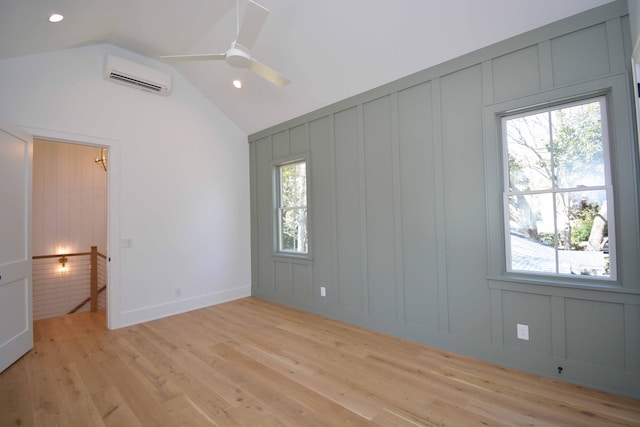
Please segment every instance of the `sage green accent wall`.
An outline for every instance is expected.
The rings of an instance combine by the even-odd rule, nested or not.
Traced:
[[[252,219],[252,291],[253,295],[441,348],[542,375],[640,398],[640,206],[638,158],[629,71],[630,41],[626,1],[618,1],[468,54],[250,136]],[[594,92],[608,95],[614,173],[619,276],[617,281],[551,280],[507,276],[504,272],[504,244],[502,234],[500,142],[497,138],[498,114],[509,109]],[[306,257],[288,257],[275,253],[274,165],[297,157],[308,160],[310,254]],[[529,325],[529,341],[516,338],[516,324]],[[326,297],[321,296],[320,287],[326,287]]]

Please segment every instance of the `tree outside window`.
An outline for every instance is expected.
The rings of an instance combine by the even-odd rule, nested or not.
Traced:
[[[278,189],[278,205],[277,209],[278,221],[278,248],[280,252],[287,252],[301,254],[308,254],[307,204],[306,160],[281,165],[277,167]]]
[[[608,141],[606,129],[606,102],[604,96],[552,108],[502,117],[505,169],[504,204],[506,223],[507,270],[568,275],[584,275],[612,278],[613,246],[609,244],[609,237],[613,235],[612,212],[612,193],[608,167]]]

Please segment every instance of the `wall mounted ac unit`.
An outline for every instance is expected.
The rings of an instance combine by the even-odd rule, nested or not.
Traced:
[[[104,69],[104,78],[109,81],[144,90],[164,96],[168,96],[171,91],[171,76],[167,73],[109,54],[105,56]]]

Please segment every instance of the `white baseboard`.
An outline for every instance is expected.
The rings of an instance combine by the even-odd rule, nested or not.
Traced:
[[[182,313],[250,296],[252,291],[250,285],[242,287],[231,289],[191,298],[183,299],[173,302],[122,312],[119,317],[120,321],[116,328],[120,328]]]

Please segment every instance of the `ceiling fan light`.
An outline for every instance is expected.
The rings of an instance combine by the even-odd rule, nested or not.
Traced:
[[[251,57],[248,52],[247,52],[241,48],[239,48],[234,44],[226,53],[226,62],[230,65],[237,68],[246,68],[250,67],[251,63]]]
[[[62,21],[64,18],[64,16],[60,14],[55,13],[49,16],[49,22],[54,23],[56,23]]]

